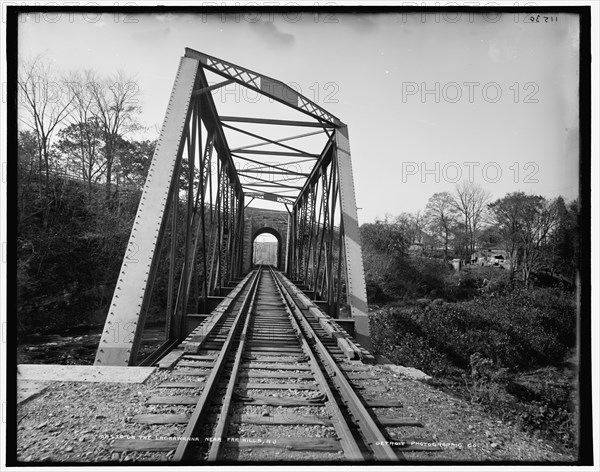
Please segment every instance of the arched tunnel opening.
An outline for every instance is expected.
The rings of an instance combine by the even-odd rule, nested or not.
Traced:
[[[280,270],[281,260],[281,237],[274,229],[267,228],[257,232],[254,236],[252,242],[252,266],[263,265],[269,265]]]

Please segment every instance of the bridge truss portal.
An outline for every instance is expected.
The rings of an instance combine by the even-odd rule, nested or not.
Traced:
[[[357,341],[368,345],[368,322],[366,294],[347,126],[334,116],[284,83],[236,65],[191,49],[187,49],[179,65],[160,135],[148,174],[95,360],[96,365],[135,365],[149,311],[165,313],[166,326],[165,343],[154,353],[158,355],[186,338],[188,314],[210,312],[210,298],[226,293],[228,287],[243,275],[244,209],[256,199],[272,202],[288,212],[288,224],[285,265],[287,275],[306,290],[333,318],[354,318]],[[218,97],[235,98],[232,103]],[[223,108],[234,113],[218,113]]]

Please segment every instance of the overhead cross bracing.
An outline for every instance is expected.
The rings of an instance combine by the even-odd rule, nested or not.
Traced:
[[[290,204],[297,198],[307,178],[332,137],[334,128],[342,125],[340,120],[316,104],[301,95],[292,87],[282,82],[208,55],[187,49],[186,55],[200,59],[206,80],[203,89],[211,88],[212,98],[219,112],[219,121],[230,148],[231,155],[245,192],[250,197]],[[237,115],[229,114],[229,110]]]
[[[142,196],[96,358],[96,364],[113,365],[135,364],[148,312],[165,311],[165,341],[157,355],[185,337],[188,330],[188,313],[210,313],[215,298],[224,295],[242,275],[244,250],[244,208],[258,203],[278,206],[288,214],[285,268],[287,275],[302,286],[331,316],[354,318],[359,334],[368,336],[366,297],[347,128],[338,118],[285,83],[231,63],[188,48],[181,59],[164,122]]]

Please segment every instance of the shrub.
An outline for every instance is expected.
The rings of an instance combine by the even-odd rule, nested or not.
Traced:
[[[375,301],[376,296],[382,299],[382,295],[388,299],[399,299],[410,300],[423,297],[437,298],[444,297],[446,290],[446,277],[451,270],[447,263],[439,259],[424,257],[419,257],[391,260],[388,255],[384,263],[387,267],[385,271],[375,270],[372,266],[381,261],[381,255],[374,256],[373,254],[365,256],[365,271],[367,287],[371,287],[368,299]]]
[[[370,322],[373,350],[400,364],[417,368],[437,377],[449,380],[449,385],[458,385],[459,391],[473,401],[479,402],[506,420],[514,421],[525,430],[548,436],[567,447],[572,447],[575,439],[574,415],[571,409],[573,388],[567,371],[558,367],[575,344],[575,304],[571,295],[558,289],[537,289],[533,290],[514,290],[501,295],[482,296],[467,302],[438,304],[421,300],[400,304],[371,314]]]
[[[540,433],[545,436],[551,435],[552,438],[557,438],[565,447],[573,447],[576,438],[575,433],[574,415],[565,408],[554,408],[544,401],[534,401],[524,407],[518,414],[517,421],[525,431]]]
[[[565,294],[555,289],[544,289],[536,291],[519,290],[500,297],[481,297],[468,302],[436,304],[416,303],[408,306],[391,308],[372,317],[373,344],[390,354],[392,345],[412,345],[416,351],[424,342],[428,349],[433,349],[455,367],[466,368],[470,362],[470,356],[477,352],[486,358],[492,359],[498,366],[513,369],[521,369],[560,364],[575,341],[575,305]],[[420,359],[414,367],[427,369],[425,359]],[[439,367],[440,361],[434,364]]]
[[[492,373],[491,375],[493,363],[490,359],[483,358],[478,351],[470,356],[470,368],[468,373],[464,373],[462,376],[465,382],[466,389],[471,397],[471,401],[478,401],[489,395]]]
[[[18,269],[17,273],[18,319],[20,332],[59,330],[83,324],[101,324],[106,316],[125,250],[140,194],[134,191],[107,202],[103,196],[92,194],[92,201],[87,201],[86,187],[75,181],[52,177],[50,181],[52,198],[49,203],[46,226],[42,220],[41,201],[32,202],[36,217],[26,218],[21,221],[18,230],[17,251]]]
[[[420,318],[426,316],[421,308],[389,308],[371,314],[370,320],[371,338],[375,353],[384,355],[394,362],[403,365],[411,366],[427,372],[432,375],[454,371],[453,367],[444,354],[439,352],[425,335],[419,326]]]

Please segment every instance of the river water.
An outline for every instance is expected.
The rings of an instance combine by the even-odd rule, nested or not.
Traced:
[[[101,327],[92,329],[80,329],[65,335],[54,334],[23,336],[19,339],[17,347],[17,364],[50,364],[73,365],[89,365],[93,364],[96,352],[101,336]],[[144,330],[143,340],[138,359],[142,358],[161,344],[165,339],[163,327],[149,327]]]

